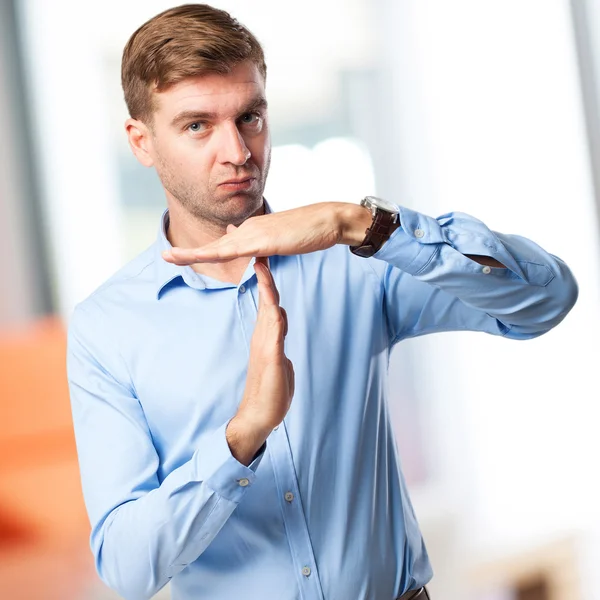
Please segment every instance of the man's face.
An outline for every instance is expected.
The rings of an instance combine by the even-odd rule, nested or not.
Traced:
[[[156,93],[157,107],[150,133],[151,141],[148,152],[164,187],[170,202],[177,202],[193,216],[223,228],[230,223],[238,225],[257,211],[262,205],[262,196],[269,168],[271,151],[263,77],[254,63],[248,61],[238,65],[228,75],[210,74],[181,81],[162,93]],[[242,183],[225,183],[231,180]]]

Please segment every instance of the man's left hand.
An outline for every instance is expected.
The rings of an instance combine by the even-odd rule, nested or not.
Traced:
[[[190,249],[174,247],[171,251],[165,251],[162,256],[166,261],[179,265],[190,265],[196,263],[215,263],[224,262],[241,257],[255,257],[303,254],[326,249],[336,244],[359,245],[364,238],[366,229],[371,225],[372,219],[370,212],[358,204],[335,202],[322,202],[289,210],[252,217],[243,222],[239,227],[228,225],[226,234],[217,240],[199,248]]]

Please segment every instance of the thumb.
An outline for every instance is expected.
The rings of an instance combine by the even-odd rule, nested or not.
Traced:
[[[229,224],[226,229],[226,233],[229,234],[235,231],[237,228],[235,225],[231,224]]]

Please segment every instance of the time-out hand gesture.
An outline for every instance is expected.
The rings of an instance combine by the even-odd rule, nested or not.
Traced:
[[[294,391],[294,370],[291,362],[284,353],[284,339],[287,333],[287,315],[284,309],[279,305],[280,299],[273,277],[265,261],[258,258],[254,265],[258,280],[259,300],[258,315],[251,342],[249,363],[244,398],[238,410],[249,422],[253,422],[257,427],[270,431],[282,421],[289,409]]]
[[[226,228],[226,234],[214,241],[199,248],[172,248],[163,253],[164,260],[179,265],[188,265],[207,262],[212,263],[225,262],[242,257],[266,257],[274,255],[288,255],[303,254],[327,249],[339,243],[349,245],[357,245],[364,239],[366,228],[371,225],[372,219],[370,211],[356,204],[337,202],[321,202],[284,211],[251,217],[237,227],[231,224]]]
[[[275,426],[282,422],[290,407],[294,392],[295,378],[292,362],[286,357],[284,350],[284,341],[288,327],[286,310],[279,306],[279,294],[265,258],[257,258],[254,267],[257,276],[259,296],[258,314],[250,346],[250,354],[244,395],[236,415],[230,422],[227,429],[228,441],[233,454],[241,462],[248,464],[251,459]]]

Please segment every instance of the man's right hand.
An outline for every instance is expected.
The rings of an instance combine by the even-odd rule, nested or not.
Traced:
[[[282,422],[290,407],[294,392],[294,370],[291,362],[284,354],[284,341],[288,327],[286,310],[279,306],[280,298],[266,258],[257,258],[254,267],[257,276],[259,297],[258,315],[250,346],[250,355],[244,396],[234,417],[227,426],[226,435],[233,456],[244,465],[249,464],[274,427]]]

